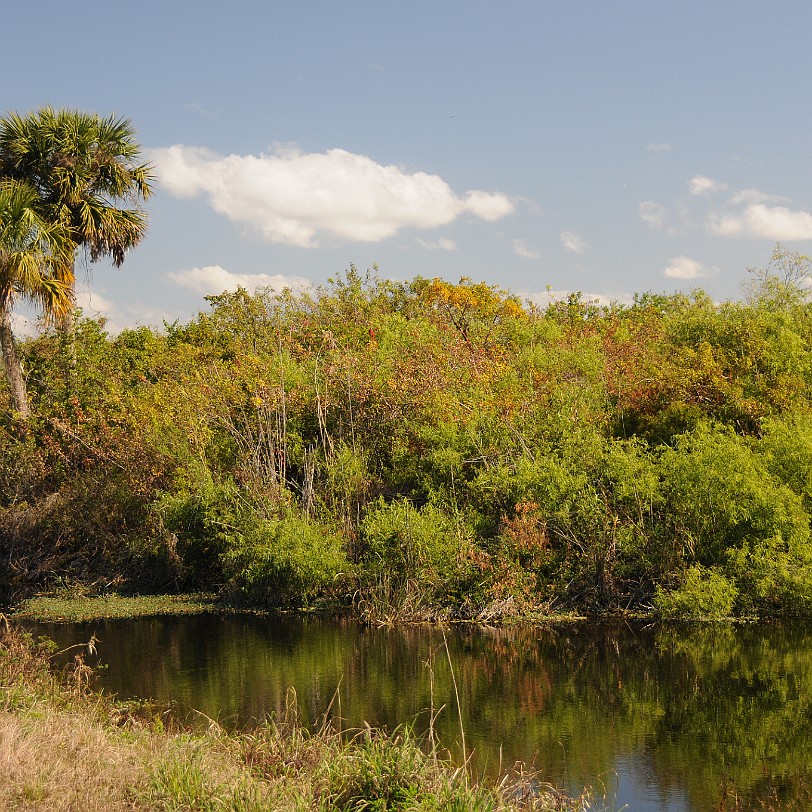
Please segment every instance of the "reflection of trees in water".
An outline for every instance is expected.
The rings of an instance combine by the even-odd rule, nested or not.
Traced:
[[[663,630],[657,640],[672,655],[681,679],[656,731],[653,760],[660,774],[669,774],[674,763],[689,767],[682,779],[694,798],[710,799],[715,789],[717,802],[734,789],[746,797],[750,792],[767,798],[773,790],[808,782],[812,753],[812,718],[809,711],[812,698],[812,638],[808,631],[785,625],[765,629],[757,626],[705,628],[691,630]]]
[[[767,797],[775,786],[794,793],[812,759],[812,634],[791,626],[663,626],[574,624],[549,628],[453,628],[446,633],[460,692],[466,739],[478,769],[507,767],[517,760],[538,768],[546,778],[575,786],[611,775],[618,762],[635,758],[641,772],[664,791],[685,790],[697,809],[721,808],[723,793]],[[378,629],[313,618],[264,619],[247,617],[204,618],[196,617],[113,622],[96,625],[102,658],[110,667],[102,674],[110,691],[167,699],[225,721],[241,723],[286,711],[288,687],[294,685],[305,721],[316,722],[333,702],[332,713],[352,727],[366,721],[391,727],[407,721],[425,730],[433,707],[440,740],[454,752],[461,732],[441,631],[429,628]],[[78,639],[89,637],[90,627],[71,632]]]

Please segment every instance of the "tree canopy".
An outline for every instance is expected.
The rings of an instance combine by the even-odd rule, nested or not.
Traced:
[[[0,175],[26,182],[38,191],[40,216],[55,224],[60,224],[76,247],[87,249],[91,262],[108,256],[117,267],[123,263],[127,251],[142,241],[147,229],[147,216],[139,204],[149,198],[154,180],[151,165],[140,162],[140,147],[135,138],[135,131],[129,119],[115,116],[104,117],[84,111],[45,107],[24,115],[12,112],[0,119]]]

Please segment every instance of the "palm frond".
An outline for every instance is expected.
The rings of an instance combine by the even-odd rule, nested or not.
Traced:
[[[72,306],[72,292],[73,277],[71,259],[75,246],[63,224],[51,222],[42,216],[37,209],[39,198],[36,189],[29,184],[3,178],[0,182],[0,300],[8,312],[15,298],[31,299],[39,304],[45,317],[59,316]]]
[[[152,165],[138,162],[140,147],[135,139],[135,131],[129,119],[112,115],[107,118],[77,110],[55,110],[49,106],[23,116],[12,112],[0,120],[0,174],[25,180],[38,191],[41,210],[47,219],[69,226],[71,237],[76,246],[88,247],[92,261],[108,255],[117,266],[123,262],[125,252],[136,245],[146,235],[146,216],[137,204],[151,196],[154,177]]]

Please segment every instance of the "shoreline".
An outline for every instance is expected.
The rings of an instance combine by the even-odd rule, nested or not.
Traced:
[[[405,625],[478,625],[483,626],[552,625],[592,622],[645,621],[656,623],[712,623],[735,624],[782,619],[773,618],[740,617],[679,619],[662,617],[654,613],[630,612],[590,615],[574,613],[544,614],[540,613],[506,614],[496,618],[452,617],[438,609],[434,615],[369,617],[347,608],[324,607],[284,610],[263,608],[231,604],[210,593],[195,593],[152,595],[123,595],[112,593],[98,596],[70,595],[39,595],[24,600],[8,608],[7,614],[10,620],[46,623],[79,623],[100,620],[120,620],[144,617],[181,616],[209,613],[276,617],[283,616],[314,617],[329,617],[353,620],[361,624],[382,627]]]

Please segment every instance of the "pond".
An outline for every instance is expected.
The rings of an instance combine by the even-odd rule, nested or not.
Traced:
[[[589,784],[610,808],[678,812],[752,808],[768,801],[777,809],[800,795],[810,799],[812,752],[812,629],[796,625],[709,625],[577,624],[528,628],[366,628],[352,622],[298,617],[272,619],[235,615],[157,618],[77,624],[40,624],[33,627],[63,647],[98,636],[100,686],[122,698],[137,697],[174,702],[177,712],[203,714],[227,726],[246,726],[271,714],[280,717],[294,700],[305,723],[315,724],[328,713],[348,729],[368,723],[390,729],[407,722],[426,732],[430,725],[455,759],[461,759],[463,738],[475,772],[497,774],[520,762],[559,788],[577,792]]]

